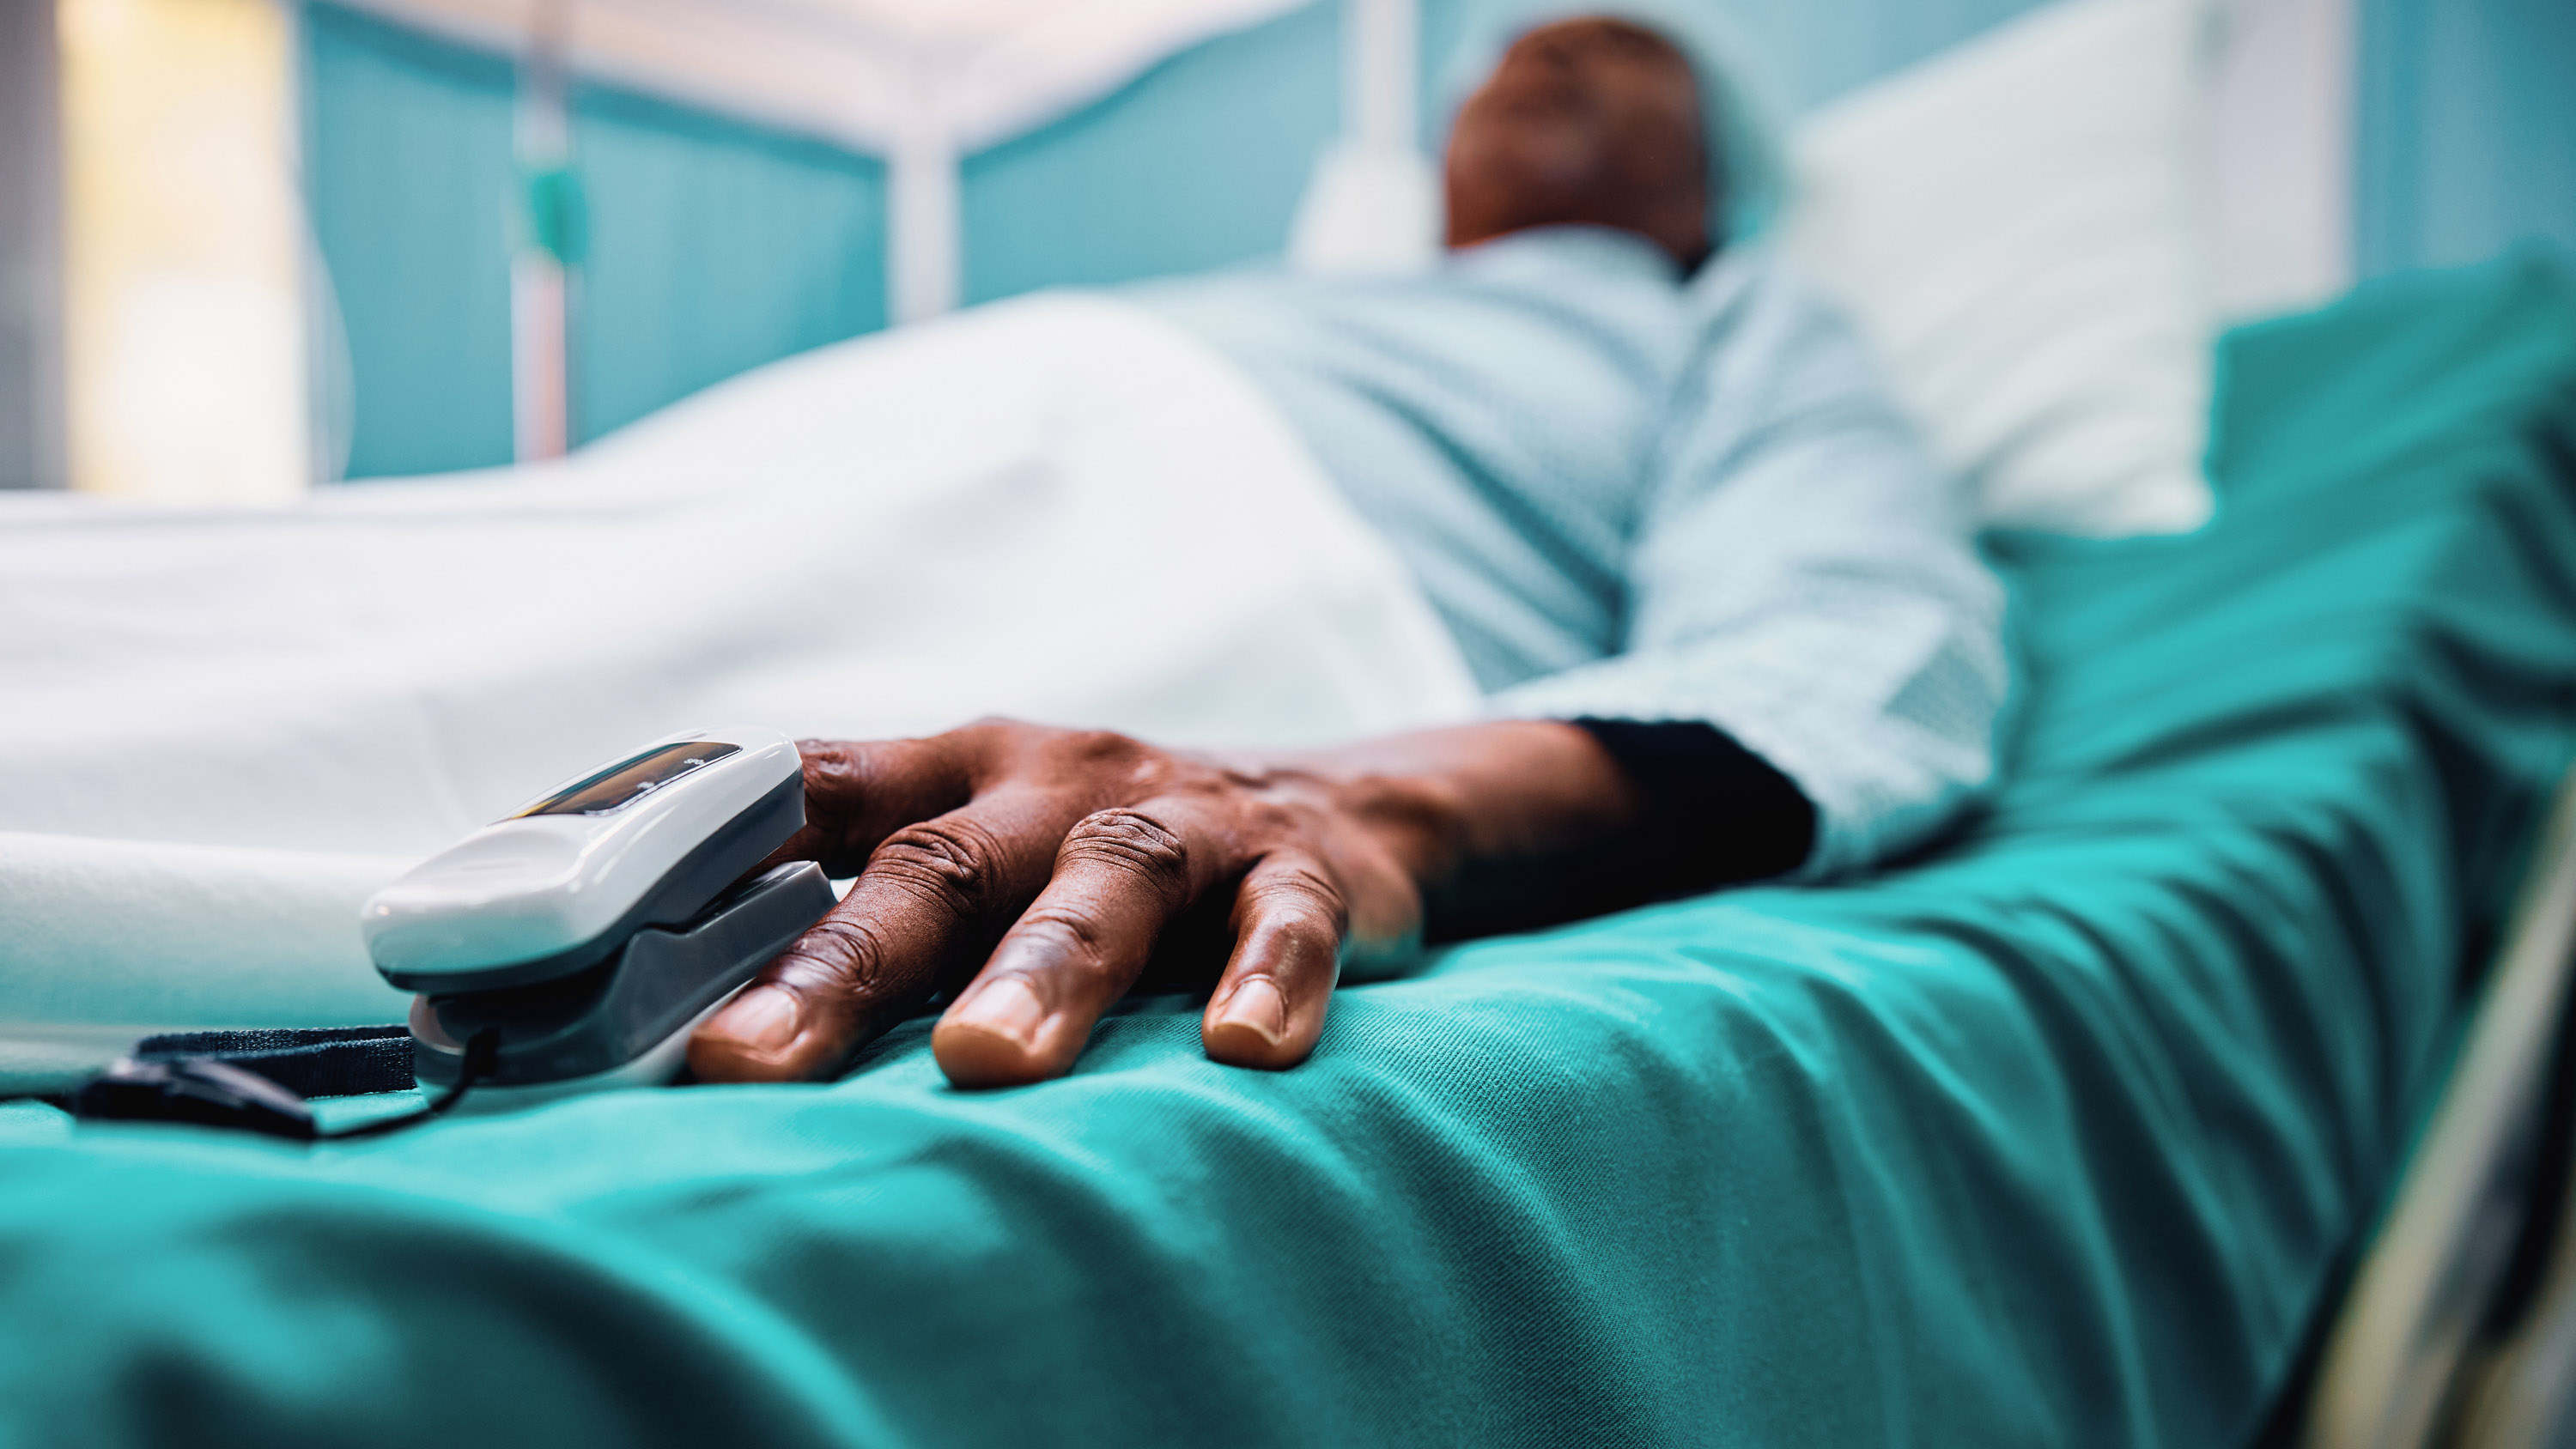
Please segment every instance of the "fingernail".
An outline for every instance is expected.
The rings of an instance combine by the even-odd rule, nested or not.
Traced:
[[[753,1050],[773,1054],[783,1050],[795,1040],[801,1028],[801,1003],[792,993],[773,987],[760,987],[745,992],[710,1024],[716,1033]]]
[[[1018,980],[1006,977],[991,983],[967,998],[955,1009],[954,1020],[1027,1045],[1046,1014],[1044,1006],[1028,986]]]
[[[1220,1024],[1246,1028],[1256,1033],[1265,1041],[1275,1045],[1286,1036],[1286,1002],[1276,986],[1267,977],[1253,977],[1242,984],[1229,999],[1217,1018]]]

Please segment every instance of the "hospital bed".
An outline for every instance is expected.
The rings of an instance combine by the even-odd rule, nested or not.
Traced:
[[[1922,860],[1837,889],[1751,889],[1451,951],[1420,976],[1346,991],[1315,1061],[1275,1077],[1206,1063],[1187,999],[1146,998],[1108,1021],[1073,1078],[1028,1090],[963,1096],[941,1086],[921,1022],[897,1029],[832,1086],[622,1093],[360,1145],[301,1150],[171,1128],[73,1128],[48,1108],[7,1113],[0,1318],[23,1349],[0,1362],[0,1401],[27,1442],[162,1443],[222,1426],[241,1440],[866,1443],[1113,1442],[2248,1442],[2273,1412],[2445,1074],[2460,1003],[2499,932],[2568,751],[2576,625],[2576,304],[2548,262],[2532,257],[2406,282],[2229,337],[2213,469],[2226,505],[2200,533],[2102,542],[2027,534],[2000,545],[2027,622],[2031,688],[2007,786],[1982,818]]]
[[[920,1022],[896,1029],[835,1085],[612,1095],[355,1146],[297,1149],[170,1128],[82,1128],[34,1103],[0,1110],[0,1325],[0,1424],[28,1442],[993,1443],[2245,1443],[2398,1444],[2546,1422],[2567,1314],[2552,1240],[2566,1196],[2560,1087],[2569,851],[2545,804],[2568,768],[2576,693],[2576,302],[2555,262],[2528,252],[2477,269],[2375,283],[2317,313],[2242,327],[2220,343],[2209,467],[2218,514],[2196,533],[2104,539],[2008,532],[1995,549],[2021,604],[2028,683],[2004,789],[1975,820],[1919,858],[1833,889],[1750,889],[1452,950],[1412,978],[1346,990],[1315,1061],[1278,1077],[1215,1068],[1196,1052],[1194,1002],[1147,997],[1114,1016],[1065,1082],[980,1096],[942,1087]]]

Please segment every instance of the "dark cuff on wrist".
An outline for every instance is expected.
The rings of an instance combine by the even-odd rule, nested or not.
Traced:
[[[1818,821],[1813,804],[1788,776],[1717,728],[1704,722],[1615,720],[1584,717],[1568,721],[1591,735],[1627,776],[1645,805],[1644,844],[1656,858],[1659,895],[1787,874],[1803,865],[1813,850]]]

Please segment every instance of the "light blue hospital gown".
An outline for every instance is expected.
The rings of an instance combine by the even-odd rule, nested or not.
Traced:
[[[1976,554],[1959,490],[1932,465],[1847,328],[1758,247],[1724,255],[1686,281],[1652,243],[1612,229],[1563,227],[1521,232],[1453,255],[1431,275],[1371,279],[1246,270],[1136,286],[1125,295],[1229,356],[1276,403],[1362,514],[1389,538],[1451,629],[1498,716],[1709,722],[1793,779],[1817,809],[1817,839],[1803,875],[1836,875],[1921,840],[1989,783],[2008,678],[2001,587]]]

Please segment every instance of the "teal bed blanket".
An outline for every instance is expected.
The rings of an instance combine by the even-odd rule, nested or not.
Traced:
[[[1834,889],[1749,889],[1451,951],[1418,977],[1345,991],[1312,1063],[1272,1076],[1205,1062],[1190,1002],[1147,1000],[1112,1018],[1069,1080],[983,1095],[944,1088],[916,1023],[834,1085],[630,1092],[309,1151],[181,1128],[85,1127],[34,1104],[0,1110],[0,1433],[6,1444],[1698,1444],[2229,1445],[2256,1433],[2419,1123],[2576,719],[2576,302],[2537,258],[2374,286],[2320,314],[2241,330],[2223,344],[2214,525],[2182,539],[2003,539],[2029,661],[2008,786],[1986,814],[1922,859]]]

